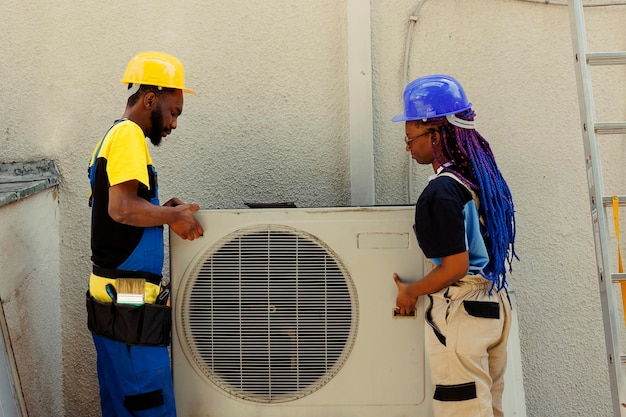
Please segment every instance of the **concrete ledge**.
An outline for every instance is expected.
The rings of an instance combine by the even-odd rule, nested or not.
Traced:
[[[25,162],[0,163],[0,207],[22,199],[51,187],[58,185],[60,182],[60,175],[54,161],[50,160],[41,160],[43,161]]]

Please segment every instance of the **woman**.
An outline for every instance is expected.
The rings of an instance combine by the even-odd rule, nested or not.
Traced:
[[[432,164],[434,174],[416,202],[415,231],[421,251],[437,266],[423,278],[410,284],[404,282],[394,273],[398,294],[396,303],[399,314],[412,314],[419,296],[428,295],[431,301],[425,318],[433,330],[428,332],[428,347],[434,391],[434,408],[436,417],[451,416],[502,417],[502,398],[506,360],[506,346],[510,325],[510,304],[507,294],[506,273],[514,257],[515,221],[513,203],[509,189],[497,166],[488,143],[474,128],[474,113],[462,87],[454,78],[446,75],[432,75],[419,78],[408,84],[404,93],[404,113],[393,117],[392,122],[405,121],[406,148],[418,164]]]

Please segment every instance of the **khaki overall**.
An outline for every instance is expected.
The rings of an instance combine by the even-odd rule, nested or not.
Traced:
[[[491,282],[479,275],[468,275],[451,286],[429,296],[431,305],[426,314],[427,323],[433,328],[427,331],[427,338],[433,384],[435,385],[434,408],[436,417],[503,417],[502,398],[507,357],[506,347],[511,323],[511,308],[509,299],[505,290],[498,292],[494,290],[490,296]]]

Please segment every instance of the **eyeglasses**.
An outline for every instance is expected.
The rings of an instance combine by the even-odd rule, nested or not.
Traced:
[[[428,135],[434,133],[434,130],[428,130],[428,131],[424,133],[419,135],[412,138],[409,138],[406,134],[404,138],[405,143],[407,146],[409,145],[415,140],[423,136]]]

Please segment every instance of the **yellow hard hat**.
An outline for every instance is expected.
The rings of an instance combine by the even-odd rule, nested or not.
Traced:
[[[184,87],[184,68],[180,60],[173,56],[162,52],[142,52],[132,58],[127,67],[123,78],[121,82],[127,84],[133,84],[150,85],[168,88],[179,89],[187,93],[195,93],[195,91]]]

